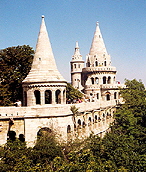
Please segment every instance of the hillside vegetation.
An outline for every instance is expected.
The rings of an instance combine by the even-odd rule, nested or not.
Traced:
[[[142,83],[135,80],[130,81],[126,79],[126,88],[121,90],[121,94],[125,100],[125,104],[121,105],[117,110],[114,123],[111,128],[111,132],[105,135],[106,136],[102,139],[97,136],[92,135],[85,140],[81,141],[77,140],[72,143],[63,144],[59,144],[55,138],[53,133],[51,134],[45,133],[39,136],[36,145],[32,148],[27,148],[25,143],[17,139],[14,141],[9,140],[5,146],[0,148],[0,166],[1,172],[11,171],[18,172],[36,172],[44,172],[42,171],[51,172],[55,171],[58,172],[142,172],[146,171],[146,94],[144,86]]]

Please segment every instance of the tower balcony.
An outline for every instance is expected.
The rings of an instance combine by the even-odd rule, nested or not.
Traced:
[[[84,89],[88,90],[87,89],[89,90],[92,89],[90,90],[95,89],[93,90],[97,89],[100,89],[100,85],[99,84],[97,85],[86,85],[85,84]]]
[[[104,84],[100,85],[100,88],[103,89],[113,89],[124,88],[126,86],[123,84]]]
[[[94,71],[98,72],[102,72],[106,71],[109,72],[107,71],[112,72],[116,72],[116,67],[108,66],[110,67],[101,66],[103,67],[89,67],[83,68],[83,70],[81,71],[86,72],[96,72]]]

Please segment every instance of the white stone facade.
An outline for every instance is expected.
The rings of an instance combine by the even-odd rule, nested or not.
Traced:
[[[37,139],[38,132],[42,129],[48,129],[56,133],[56,137],[61,141],[68,141],[76,138],[84,138],[88,136],[92,133],[97,134],[101,136],[108,131],[110,123],[113,121],[113,115],[116,109],[116,105],[122,100],[119,94],[118,88],[122,85],[116,83],[116,68],[111,66],[111,62],[110,57],[107,52],[99,28],[99,23],[97,26],[89,53],[86,60],[86,66],[84,66],[84,61],[80,53],[78,43],[76,43],[75,51],[71,61],[71,77],[72,85],[84,93],[85,97],[89,101],[76,104],[74,104],[76,108],[79,108],[74,121],[71,109],[72,104],[66,104],[66,81],[60,73],[57,68],[54,57],[44,20],[44,16],[42,16],[42,20],[34,57],[31,69],[29,73],[22,83],[23,89],[23,107],[0,107],[0,145],[4,144],[10,136],[9,131],[13,131],[16,136],[24,135],[28,146],[33,146]]]
[[[101,31],[100,33],[99,23],[97,23],[96,28],[91,46],[89,53],[86,58],[86,63],[84,67],[84,62],[80,53],[79,52],[79,48],[80,47],[76,46],[74,56],[72,57],[71,66],[71,77],[72,85],[82,91],[89,100],[89,101],[93,102],[94,101],[98,101],[102,102],[101,100],[112,102],[119,103],[120,99],[119,92],[119,87],[122,87],[122,85],[116,83],[116,68],[112,66],[111,65],[111,61],[110,56],[107,52],[102,36]],[[78,64],[80,67],[80,69],[78,69]],[[77,57],[79,57],[77,62],[77,60]],[[82,82],[77,82],[80,81]]]

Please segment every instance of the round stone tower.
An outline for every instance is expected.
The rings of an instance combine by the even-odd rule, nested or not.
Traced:
[[[42,21],[39,34],[34,57],[31,69],[29,73],[22,83],[23,89],[23,105],[26,106],[44,105],[47,104],[62,104],[66,103],[66,81],[60,73],[57,68],[54,57],[50,42],[47,31],[44,19],[44,16],[42,16]]]
[[[107,52],[102,36],[101,31],[100,33],[99,23],[97,22],[95,31],[91,46],[90,51],[86,58],[86,66],[87,67],[83,68],[82,75],[82,84],[84,87],[84,93],[87,94],[91,101],[95,101],[99,100],[110,101],[116,99],[116,95],[115,97],[114,94],[117,94],[116,78],[116,68],[112,66],[111,65],[111,61],[110,56]]]
[[[71,82],[74,88],[75,88],[81,91],[83,88],[81,84],[81,76],[82,70],[84,67],[84,60],[82,60],[82,57],[79,50],[78,42],[76,42],[76,45],[74,55],[72,57],[72,61],[70,62],[71,66]]]

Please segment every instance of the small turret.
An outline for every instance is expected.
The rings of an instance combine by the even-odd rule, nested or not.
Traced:
[[[82,60],[82,57],[80,53],[79,48],[78,42],[76,42],[76,45],[74,55],[72,57],[72,61],[70,62],[71,64],[71,82],[74,88],[76,88],[80,90],[82,90],[81,80],[81,76],[82,68],[84,68],[84,60]]]

